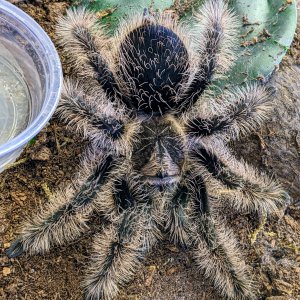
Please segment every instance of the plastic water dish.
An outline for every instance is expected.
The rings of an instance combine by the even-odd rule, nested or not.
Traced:
[[[45,126],[54,112],[60,97],[62,82],[62,72],[60,60],[55,48],[51,40],[43,30],[34,20],[21,10],[4,0],[0,0],[0,80],[1,84],[0,89],[0,172],[4,170],[7,165],[15,161],[20,154],[27,143],[38,134],[41,129]]]

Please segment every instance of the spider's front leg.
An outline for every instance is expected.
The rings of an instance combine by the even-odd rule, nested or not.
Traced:
[[[85,300],[112,299],[117,295],[121,287],[122,287],[133,278],[144,257],[159,237],[160,233],[157,227],[157,220],[151,198],[143,195],[137,186],[137,182],[131,183],[126,180],[116,180],[113,187],[104,201],[107,203],[115,203],[116,210],[114,214],[109,210],[107,210],[107,217],[111,220],[111,224],[103,228],[101,233],[96,236],[94,240],[94,245],[91,258],[90,267],[87,269],[85,283]]]
[[[245,299],[249,300],[254,298],[252,291],[252,283],[246,265],[242,259],[236,242],[229,230],[216,221],[210,213],[209,204],[209,196],[202,176],[197,176],[191,179],[189,189],[190,199],[193,210],[190,222],[190,238],[192,246],[193,255],[196,263],[200,270],[204,273],[205,277],[211,281],[218,292],[221,296],[227,299],[237,300]]]
[[[195,229],[191,237],[194,242],[193,255],[196,263],[206,278],[210,280],[220,295],[226,299],[239,300],[246,300],[255,299],[255,295],[253,293],[253,284],[250,278],[250,274],[246,264],[242,259],[240,251],[237,246],[237,243],[230,230],[222,225],[220,221],[217,221],[208,214],[203,215],[198,217],[199,219],[195,221]]]
[[[7,251],[7,255],[12,258],[21,255],[24,251],[30,254],[43,253],[49,251],[50,247],[57,245],[62,245],[79,237],[82,233],[88,229],[87,222],[94,209],[94,200],[98,197],[103,185],[105,184],[110,176],[111,171],[116,167],[114,161],[111,156],[105,155],[98,157],[98,161],[88,162],[80,171],[77,179],[65,189],[54,194],[47,208],[38,215],[27,222],[22,229],[20,236],[15,240]]]
[[[177,244],[185,246],[189,244],[189,232],[188,211],[188,190],[185,184],[179,184],[174,193],[168,202],[166,209],[166,214],[165,229],[170,236],[171,241]]]
[[[191,206],[190,200],[191,194],[196,195],[196,198],[199,199],[201,193],[205,193],[205,188],[203,179],[201,175],[197,175],[193,177],[189,171],[183,177],[182,181],[176,188],[172,195],[167,202],[166,210],[165,223],[165,229],[170,236],[171,241],[175,243],[183,246],[187,246],[191,244],[190,235],[190,231],[191,227],[190,220],[191,215],[194,215],[195,211],[195,204]],[[208,202],[203,201],[197,203],[197,214],[201,211],[209,212]]]
[[[276,181],[264,175],[260,175],[256,170],[243,161],[239,161],[232,155],[227,147],[220,141],[214,140],[207,146],[202,145],[195,152],[194,158],[199,165],[203,166],[202,172],[210,174],[207,176],[218,180],[216,184],[210,179],[212,185],[219,185],[212,191],[217,198],[226,198],[226,203],[230,203],[231,206],[238,211],[248,212],[256,212],[266,216],[276,212],[285,206],[287,197],[286,193]]]
[[[86,273],[85,284],[85,300],[112,299],[118,294],[120,288],[132,279],[135,273],[140,266],[141,262],[148,250],[143,244],[144,234],[144,225],[138,217],[134,215],[134,211],[123,214],[118,223],[103,228],[103,232],[95,236],[90,265]]]

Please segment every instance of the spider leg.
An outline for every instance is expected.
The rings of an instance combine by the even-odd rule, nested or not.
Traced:
[[[262,174],[258,174],[257,171],[242,160],[239,161],[232,156],[228,148],[223,143],[215,141],[215,143],[212,143],[209,148],[201,147],[196,151],[194,157],[197,163],[205,168],[202,172],[209,173],[208,176],[217,179],[219,186],[212,191],[216,197],[226,198],[226,203],[228,203],[235,209],[239,211],[250,212],[255,212],[266,215],[276,212],[286,204],[287,194],[276,181]]]
[[[114,100],[114,96],[120,91],[114,75],[110,68],[109,57],[109,50],[110,41],[99,24],[97,18],[96,14],[89,12],[84,8],[80,8],[78,9],[71,9],[67,11],[67,15],[61,18],[58,24],[57,29],[58,41],[65,51],[73,63],[73,65],[78,72],[78,74],[85,78],[87,77],[95,79],[103,89],[106,95]]]
[[[107,103],[93,93],[91,94],[87,93],[80,88],[79,84],[70,80],[66,80],[64,86],[61,99],[57,109],[56,114],[73,130],[82,134],[84,138],[87,138],[94,142],[97,146],[103,149],[113,149],[119,151],[128,147],[133,136],[137,126],[134,122],[130,122],[124,117],[124,113],[121,108],[115,108],[111,103]]]
[[[82,168],[76,181],[63,191],[59,191],[53,198],[48,207],[37,216],[27,222],[22,230],[21,234],[12,244],[6,253],[11,258],[17,257],[24,252],[29,252],[30,254],[43,253],[49,251],[50,247],[54,245],[61,245],[77,238],[88,228],[87,222],[93,210],[93,202],[102,187],[108,179],[110,173],[115,167],[114,161],[111,156],[103,156],[100,161],[94,163]]]
[[[187,211],[188,207],[188,191],[186,185],[179,185],[176,190],[174,196],[170,200],[167,207],[166,212],[166,220],[165,231],[169,233],[172,242],[176,244],[184,245],[184,246],[189,244],[189,239],[188,232],[189,230],[188,215]]]
[[[212,282],[214,287],[223,298],[230,299],[255,299],[253,292],[253,284],[250,278],[248,269],[242,258],[235,239],[229,229],[223,226],[208,214],[202,214],[194,224],[195,229],[191,237],[194,241],[193,254],[196,263],[199,268],[204,274],[204,276]]]
[[[177,186],[175,191],[169,201],[166,210],[165,224],[165,229],[169,234],[171,239],[175,244],[179,244],[187,247],[190,243],[190,215],[194,213],[195,209],[199,213],[204,211],[208,213],[209,209],[208,202],[205,200],[197,203],[197,207],[193,207],[193,211],[191,211],[191,207],[189,201],[191,191],[196,195],[195,198],[200,200],[201,196],[200,193],[205,194],[205,190],[204,181],[201,175],[193,176],[188,172],[184,177],[187,182],[183,182]]]
[[[192,246],[193,255],[196,263],[200,270],[204,272],[205,277],[209,279],[213,284],[215,288],[221,295],[227,299],[253,299],[252,288],[252,283],[249,278],[249,274],[245,264],[241,258],[237,244],[231,233],[214,219],[210,213],[209,202],[210,198],[204,180],[201,176],[197,175],[189,181],[189,193],[192,210],[190,222],[190,229],[189,233]]]
[[[214,76],[224,74],[230,67],[234,60],[234,52],[230,49],[233,49],[236,42],[237,30],[238,27],[235,15],[229,10],[228,5],[221,0],[213,0],[211,1],[206,1],[196,16],[198,23],[194,36],[198,61],[196,68],[192,73],[179,98],[178,107],[181,111],[184,111],[197,101],[203,92],[211,82]]]
[[[244,87],[234,89],[234,90],[225,92],[218,100],[212,99],[210,105],[203,107],[203,112],[198,113],[198,116],[192,116],[187,118],[186,127],[187,132],[191,138],[196,138],[211,137],[216,135],[232,139],[236,139],[241,135],[245,135],[260,127],[268,118],[273,109],[272,102],[272,97],[274,94],[274,89],[270,87],[267,88],[261,85],[252,84]]]
[[[110,225],[104,228],[102,232],[95,237],[90,266],[87,270],[85,282],[85,300],[112,299],[118,294],[120,288],[131,280],[146,254],[151,248],[156,241],[155,232],[157,229],[153,221],[152,208],[150,198],[145,197],[138,199],[139,195],[134,196],[127,181],[122,180],[117,184],[119,188],[114,190],[114,200],[118,202],[119,212],[118,217],[114,217]]]

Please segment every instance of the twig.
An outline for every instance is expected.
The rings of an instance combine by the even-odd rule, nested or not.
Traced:
[[[57,135],[56,124],[53,125],[54,131],[54,135],[55,137],[56,147],[59,154],[61,151],[61,147],[59,143]]]
[[[266,215],[263,215],[262,220],[257,229],[251,234],[250,235],[250,242],[252,246],[255,242],[256,242],[258,234],[262,231],[266,223],[267,219]]]
[[[41,186],[44,192],[48,199],[49,200],[52,196],[52,194],[47,184],[48,183],[42,183]]]
[[[13,163],[9,164],[5,167],[5,170],[8,170],[14,168],[19,165],[25,163],[28,159],[26,158],[22,158],[24,159],[21,159]]]

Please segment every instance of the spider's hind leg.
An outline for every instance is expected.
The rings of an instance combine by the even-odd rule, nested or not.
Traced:
[[[186,129],[191,139],[201,140],[204,137],[209,139],[215,137],[225,139],[236,139],[242,136],[244,136],[258,129],[269,117],[273,109],[272,99],[275,92],[275,88],[252,83],[245,86],[233,88],[225,91],[223,94],[216,98],[209,98],[205,105],[198,107],[195,112],[196,116],[192,114],[187,118]]]
[[[114,75],[111,69],[110,62],[111,61],[108,49],[110,44],[110,40],[106,35],[103,29],[99,23],[97,23],[97,16],[84,8],[79,8],[77,9],[69,9],[66,16],[62,17],[59,22],[57,28],[58,42],[64,49],[80,76],[86,79],[86,78],[93,79],[100,84],[107,97],[113,97],[110,99],[114,100],[114,96],[120,91]]]
[[[88,138],[93,143],[96,148],[112,150],[119,154],[123,154],[130,149],[132,142],[138,130],[138,123],[126,116],[124,109],[120,106],[110,103],[93,91],[86,91],[80,86],[80,82],[74,81],[70,79],[65,79],[62,96],[56,111],[57,116],[71,129],[81,134],[84,138]]]
[[[28,252],[31,254],[48,252],[50,247],[56,245],[61,245],[77,238],[88,229],[87,222],[94,208],[93,202],[102,186],[107,180],[110,173],[114,165],[113,159],[109,156],[103,156],[99,162],[94,162],[87,168],[82,168],[81,173],[73,184],[69,186],[64,190],[57,193],[49,204],[47,208],[31,220],[29,220],[22,230],[20,235],[12,244],[6,252],[8,256],[12,258],[20,255],[24,252]]]
[[[235,54],[233,50],[237,44],[238,27],[238,23],[235,16],[229,8],[225,1],[221,0],[214,0],[210,1],[205,1],[200,11],[196,16],[196,21],[198,21],[198,25],[194,34],[194,40],[196,56],[196,62],[192,62],[194,69],[187,83],[184,85],[179,98],[178,107],[181,111],[185,111],[193,105],[199,98],[204,91],[211,83],[213,79],[217,75],[224,75],[227,70],[231,67],[235,59]]]

